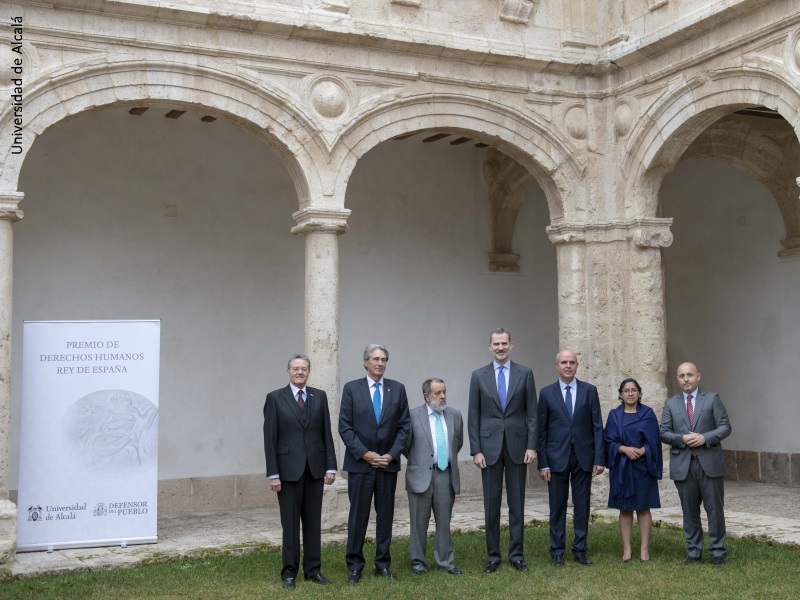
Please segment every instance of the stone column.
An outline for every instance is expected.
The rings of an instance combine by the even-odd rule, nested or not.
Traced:
[[[339,448],[338,423],[340,391],[339,386],[339,291],[338,236],[349,230],[346,222],[351,211],[344,209],[323,209],[307,208],[292,214],[297,225],[290,230],[294,234],[302,233],[306,236],[305,255],[305,351],[312,360],[312,384],[325,390],[329,400],[333,432],[337,449]]]
[[[578,352],[580,365],[577,376],[598,385],[604,413],[618,404],[618,383],[625,377],[635,377],[642,384],[644,401],[660,415],[666,395],[665,379],[667,366],[664,291],[660,249],[671,244],[673,236],[669,230],[672,220],[651,218],[588,224],[582,223],[564,223],[547,228],[551,241],[558,245],[559,309],[560,346]]]
[[[13,235],[12,224],[24,216],[17,206],[24,196],[19,192],[0,192],[0,563],[4,563],[12,558],[16,550],[17,534],[16,526],[17,508],[9,498],[10,476],[10,418],[11,400],[10,387],[11,365],[12,300],[13,248]]]

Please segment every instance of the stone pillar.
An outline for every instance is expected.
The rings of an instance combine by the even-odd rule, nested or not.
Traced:
[[[11,392],[10,387],[11,365],[12,300],[13,248],[13,233],[12,224],[23,217],[23,213],[17,208],[24,195],[19,192],[0,192],[0,563],[4,563],[12,558],[16,550],[17,534],[16,526],[17,508],[9,499],[10,477],[10,426]]]
[[[579,356],[579,377],[598,385],[604,413],[618,404],[617,384],[625,377],[634,377],[642,384],[644,401],[660,415],[666,395],[665,379],[667,365],[665,309],[661,249],[672,243],[671,220],[651,218],[588,224],[564,223],[547,228],[551,241],[558,246],[558,270],[560,347],[573,349]]]
[[[346,221],[351,211],[344,209],[323,209],[307,208],[292,214],[297,225],[290,230],[294,234],[302,233],[306,236],[305,255],[305,351],[312,360],[312,384],[325,390],[329,400],[333,433],[337,449],[339,448],[338,423],[340,391],[339,386],[339,291],[338,236],[348,230]]]

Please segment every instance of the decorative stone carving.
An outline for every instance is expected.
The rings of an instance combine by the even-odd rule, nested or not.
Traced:
[[[493,272],[518,272],[518,254],[513,253],[513,236],[517,217],[523,201],[536,182],[532,175],[517,162],[497,150],[491,149],[488,152],[488,159],[484,164],[483,171],[484,179],[488,187],[492,218],[492,250],[489,254],[489,270]]]
[[[350,217],[351,211],[347,209],[306,208],[293,213],[292,217],[297,224],[291,228],[291,234],[306,234],[312,232],[320,232],[340,234],[346,233],[349,229],[346,218]]]
[[[567,131],[570,136],[577,140],[583,140],[586,138],[588,129],[588,118],[586,108],[582,105],[573,105],[566,109],[564,116],[564,124]]]
[[[327,76],[316,79],[311,85],[310,92],[310,97],[311,103],[315,110],[321,117],[331,120],[336,120],[341,118],[348,112],[350,103],[348,92],[343,82],[336,78]]]
[[[24,217],[24,213],[18,207],[19,202],[21,201],[24,195],[22,192],[0,192],[0,220],[14,222],[18,221]]]
[[[623,100],[617,103],[615,118],[615,132],[618,138],[624,138],[632,130],[634,119],[634,114],[633,109],[629,102]]]
[[[673,220],[669,218],[635,218],[637,219],[587,223],[571,223],[565,222],[549,226],[545,228],[553,244],[575,243],[633,241],[634,245],[644,248],[651,248],[668,247],[673,242],[673,236],[670,230]]]
[[[500,19],[508,22],[522,24],[528,24],[532,11],[535,5],[535,0],[503,0],[500,11]]]

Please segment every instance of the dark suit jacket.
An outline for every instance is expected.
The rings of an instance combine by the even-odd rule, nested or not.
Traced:
[[[396,381],[384,378],[384,394],[380,422],[376,422],[371,396],[365,377],[349,382],[344,386],[340,408],[339,433],[346,450],[342,469],[348,472],[367,473],[374,468],[361,458],[368,451],[391,455],[394,459],[384,470],[391,472],[398,472],[400,468],[400,456],[406,444],[410,426],[409,410],[407,397],[404,385]]]
[[[410,411],[411,425],[409,436],[403,453],[409,458],[406,467],[406,490],[412,493],[421,494],[427,491],[431,484],[437,459],[433,452],[433,436],[430,425],[430,419],[426,404],[414,408]],[[460,475],[458,461],[458,454],[463,444],[463,422],[461,412],[447,405],[442,414],[445,421],[450,452],[448,459],[450,467],[450,477],[452,489],[455,494],[460,494]]]
[[[488,465],[494,465],[499,459],[504,438],[513,463],[523,464],[526,449],[536,450],[537,445],[537,422],[535,382],[530,368],[508,361],[509,375],[506,410],[501,410],[494,370],[493,363],[473,372],[470,383],[468,415],[468,432],[471,456],[482,452]]]
[[[721,440],[729,436],[732,430],[725,407],[717,393],[698,390],[695,401],[694,426],[690,429],[687,411],[682,392],[668,399],[664,405],[661,427],[661,442],[671,445],[670,466],[670,478],[680,482],[687,477],[691,458],[691,450],[683,441],[683,436],[691,431],[703,434],[706,441],[704,446],[696,448],[698,460],[706,475],[710,477],[723,477],[726,473],[726,464]]]
[[[573,418],[570,420],[558,381],[541,389],[538,405],[539,433],[538,469],[548,468],[557,473],[567,470],[570,454],[570,449],[573,445],[581,470],[592,472],[594,465],[605,466],[605,452],[602,417],[598,392],[594,385],[575,379],[577,390],[574,401]]]
[[[317,479],[323,478],[326,472],[337,468],[327,399],[325,391],[307,386],[308,397],[305,403],[305,410],[301,412],[291,390],[291,386],[268,393],[264,407],[264,445],[267,468],[267,476],[279,474],[281,480],[290,481],[297,481],[302,477],[307,464],[313,477]]]

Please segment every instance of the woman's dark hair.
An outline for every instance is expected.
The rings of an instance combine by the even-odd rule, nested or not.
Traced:
[[[624,387],[629,383],[633,383],[637,389],[639,393],[639,397],[637,401],[637,405],[641,405],[641,399],[642,389],[639,383],[633,378],[625,378],[621,383],[618,390],[620,402],[623,402],[622,393]]]

